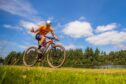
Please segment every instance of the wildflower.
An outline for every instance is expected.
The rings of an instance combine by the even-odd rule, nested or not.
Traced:
[[[27,76],[25,75],[21,76],[25,79]]]

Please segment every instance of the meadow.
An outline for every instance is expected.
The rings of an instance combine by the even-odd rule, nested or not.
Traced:
[[[126,84],[126,69],[118,69],[120,68],[112,69],[96,69],[78,68],[58,68],[40,67],[34,67],[16,66],[0,66],[0,84]]]

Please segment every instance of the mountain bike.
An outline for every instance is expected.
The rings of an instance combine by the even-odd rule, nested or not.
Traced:
[[[29,47],[25,52],[23,58],[23,62],[25,66],[32,66],[36,64],[40,60],[44,57],[48,58],[47,59],[48,65],[53,68],[57,68],[61,67],[64,63],[66,58],[66,53],[65,49],[62,45],[56,44],[55,44],[54,40],[55,42],[55,38],[51,37],[47,37],[47,36],[45,37],[49,40],[44,42],[45,47],[40,49],[39,51],[42,51],[40,52],[42,53],[38,52],[38,48],[34,46]]]

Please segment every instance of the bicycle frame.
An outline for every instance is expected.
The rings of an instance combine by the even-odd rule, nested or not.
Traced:
[[[48,52],[48,48],[51,46],[49,45],[54,46],[55,45],[54,41],[51,39],[47,42],[46,43],[46,48],[45,46],[44,50],[41,55],[43,56],[47,53],[45,52]]]

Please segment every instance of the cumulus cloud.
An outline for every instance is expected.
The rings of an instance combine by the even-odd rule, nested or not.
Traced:
[[[33,27],[35,29],[39,28],[38,27],[35,23],[27,21],[21,20],[19,24],[21,28],[29,34],[33,36],[34,36],[34,34],[30,32],[30,29]]]
[[[55,43],[63,46],[65,46],[63,47],[67,50],[71,49],[75,49],[77,47],[73,44],[70,44],[66,45],[60,42],[57,42]]]
[[[19,24],[22,28],[24,28],[28,30],[30,30],[32,27],[37,28],[37,25],[35,23],[27,21],[21,20]]]
[[[78,19],[81,21],[86,20],[86,17],[82,16]]]
[[[29,47],[33,46],[38,47],[35,45],[18,45],[18,47],[24,50],[28,49]]]
[[[64,30],[63,28],[63,33],[73,38],[85,38],[85,40],[89,43],[93,45],[101,46],[106,45],[113,45],[113,47],[116,47],[120,49],[126,49],[126,44],[125,46],[126,40],[126,32],[124,31],[119,31],[115,29],[118,28],[118,24],[117,23],[113,23],[105,25],[101,25],[97,26],[96,30],[92,28],[90,23],[85,21],[75,20],[77,21],[73,21],[66,24]],[[69,47],[77,48],[77,47],[73,45],[70,45],[66,47],[70,48]],[[95,32],[97,33],[94,33]]]
[[[3,24],[3,27],[6,28],[11,29],[22,30],[22,28],[18,25],[13,25],[7,24]]]
[[[9,13],[15,15],[22,17],[23,17],[28,20],[30,21],[21,20],[18,24],[12,25],[14,24],[4,24],[3,27],[6,28],[19,30],[23,31],[21,30],[25,31],[23,30],[28,31],[29,31],[30,28],[33,27],[35,28],[39,25],[45,22],[44,21],[44,20],[39,17],[38,15],[38,11],[35,9],[34,8],[31,3],[27,0],[10,0],[12,1],[8,0],[0,0],[0,12],[1,10]],[[28,32],[29,34],[31,33],[29,32]]]
[[[119,44],[115,46],[118,47],[120,49],[126,49],[126,46],[123,44]]]
[[[73,21],[66,24],[64,30],[63,28],[63,33],[70,36],[74,38],[86,37],[92,35],[93,35],[92,30],[93,32],[91,24],[88,22],[84,21],[80,21],[76,20],[77,21]]]
[[[116,23],[113,23],[105,25],[100,26],[102,25],[98,26],[97,27],[95,31],[98,33],[107,31],[112,30],[117,28],[117,24]]]
[[[29,0],[10,0],[12,1],[8,0],[0,0],[0,10],[2,10],[14,15],[17,15],[23,17],[29,17],[29,16],[33,18],[33,16],[36,17],[37,13],[37,12],[32,6],[30,2],[27,1]]]
[[[72,44],[68,45],[64,45],[65,49],[67,50],[72,49],[76,49],[76,46]]]
[[[34,34],[30,32],[30,31],[32,27],[36,30],[39,26],[45,23],[44,21],[41,21],[43,20],[36,22],[38,23],[26,21],[25,20],[21,20],[19,24],[21,28],[25,29],[26,30],[28,34],[34,35]]]
[[[4,57],[8,55],[9,53],[9,52],[18,50],[19,48],[17,50],[18,44],[18,43],[8,40],[1,40],[0,38],[0,55]]]
[[[17,25],[3,24],[3,26],[4,28],[13,29],[26,32],[31,35],[33,36],[34,34],[30,32],[30,31],[32,27],[36,30],[39,26],[45,23],[46,22],[42,20],[37,22],[33,22],[24,20],[21,20]]]
[[[31,28],[33,27],[35,29],[39,28],[38,27],[38,25],[33,22],[25,21],[26,20],[21,20],[18,25],[14,25],[6,24],[3,25],[4,28],[13,29],[26,32],[29,34],[33,35],[30,31]]]
[[[95,45],[109,45],[109,44],[122,47],[122,45],[125,41],[126,43],[126,32],[110,31],[107,32],[106,32],[96,35],[94,35],[90,37],[86,38],[86,42],[87,41],[92,44]]]

